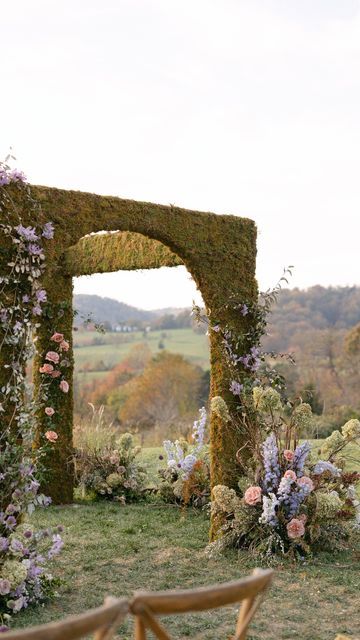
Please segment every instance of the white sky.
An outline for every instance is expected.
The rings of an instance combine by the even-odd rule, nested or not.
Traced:
[[[360,151],[360,0],[95,0],[19,0],[1,4],[0,41],[2,58],[0,115],[1,121],[0,154],[4,156],[12,145],[21,167],[33,183],[77,189],[249,217],[258,222],[258,279],[262,289],[274,284],[286,264],[296,265],[292,286],[360,284],[359,259],[360,217],[359,161]],[[107,295],[144,308],[190,305],[194,292],[184,268],[154,272],[109,274],[76,280],[75,291]]]

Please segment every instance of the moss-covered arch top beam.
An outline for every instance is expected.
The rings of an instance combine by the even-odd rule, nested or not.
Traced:
[[[65,395],[56,391],[52,401],[56,411],[53,417],[53,427],[59,434],[58,446],[53,448],[50,461],[52,472],[47,489],[55,502],[69,502],[72,498],[72,474],[71,470],[73,405],[72,386],[73,359],[71,334],[73,321],[72,306],[72,275],[89,274],[93,270],[104,271],[121,264],[121,258],[104,255],[104,266],[99,265],[99,254],[96,259],[88,254],[95,242],[107,252],[107,245],[115,242],[117,249],[123,244],[125,262],[129,264],[132,243],[138,235],[151,241],[141,240],[137,258],[133,257],[134,269],[139,265],[140,252],[147,247],[152,253],[156,247],[156,259],[169,261],[186,266],[201,293],[211,322],[219,323],[238,333],[247,333],[249,320],[228,306],[230,296],[236,293],[238,299],[251,302],[257,299],[257,286],[255,278],[256,243],[256,227],[252,220],[235,216],[192,211],[175,207],[45,187],[31,186],[32,196],[43,205],[40,214],[26,208],[26,201],[21,190],[14,185],[8,187],[12,203],[8,218],[9,223],[17,224],[19,211],[24,225],[36,226],[52,220],[55,227],[55,238],[47,246],[47,270],[44,283],[48,296],[48,311],[42,317],[37,337],[38,359],[35,363],[35,390],[39,382],[39,366],[51,346],[49,338],[55,330],[64,334],[70,342],[68,376],[70,391]],[[238,474],[235,452],[244,444],[244,437],[239,430],[235,433],[219,416],[211,415],[211,483],[235,486]],[[214,331],[210,331],[211,396],[220,395],[228,402],[230,412],[234,404],[234,399],[229,390],[230,379],[220,335]],[[2,362],[0,368],[0,387],[6,383],[9,371]],[[6,242],[0,239],[0,264],[6,265]],[[39,435],[47,429],[44,412],[39,412]],[[113,234],[90,236],[102,231],[128,233],[112,239]],[[165,245],[161,255],[153,241]],[[147,256],[148,264],[155,257]]]
[[[156,240],[150,239],[139,233],[124,231],[120,232],[111,232],[86,236],[80,239],[78,243],[65,251],[63,257],[63,264],[64,272],[73,277],[98,273],[112,272],[121,270],[154,269],[165,266],[171,267],[183,264],[182,260],[162,243]]]

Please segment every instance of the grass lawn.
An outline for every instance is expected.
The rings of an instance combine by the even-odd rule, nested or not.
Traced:
[[[62,507],[54,507],[38,512],[35,519],[40,526],[47,526],[62,523],[65,527],[63,553],[54,561],[55,572],[63,581],[56,599],[45,606],[24,611],[14,618],[14,628],[46,622],[99,605],[104,595],[110,593],[117,596],[130,595],[133,590],[141,588],[152,589],[187,588],[235,579],[247,574],[257,564],[245,553],[230,552],[220,559],[209,559],[204,553],[208,532],[208,518],[204,512],[182,511],[176,507],[141,504],[122,507],[107,503]],[[287,640],[294,637],[303,640],[333,640],[337,632],[360,635],[360,619],[357,612],[360,587],[360,554],[354,550],[331,559],[324,554],[311,563],[300,566],[286,565],[277,570],[275,582],[253,623],[250,634],[251,640]],[[199,638],[210,640],[226,639],[233,633],[236,616],[236,607],[201,614],[173,617],[167,623],[175,638],[193,638],[197,633]],[[132,638],[130,619],[123,626],[117,637],[126,640]]]

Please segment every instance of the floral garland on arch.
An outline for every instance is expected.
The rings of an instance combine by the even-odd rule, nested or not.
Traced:
[[[56,381],[65,394],[69,387],[61,368],[67,365],[60,359],[70,346],[61,334],[55,333],[49,340],[55,345],[46,355],[43,368],[44,377],[38,397],[33,400],[26,375],[26,366],[36,350],[32,341],[32,331],[37,328],[48,296],[41,283],[45,268],[46,246],[54,237],[54,226],[49,220],[40,227],[24,226],[7,186],[11,184],[20,189],[30,210],[39,212],[40,206],[32,197],[24,175],[20,170],[10,168],[7,158],[0,166],[0,212],[6,215],[9,210],[17,217],[17,224],[1,223],[0,231],[8,240],[9,251],[7,265],[8,271],[0,276],[0,288],[2,295],[0,303],[0,349],[6,353],[8,379],[0,390],[0,586],[0,624],[8,622],[13,614],[30,605],[43,601],[54,594],[57,582],[48,569],[48,564],[62,549],[61,527],[39,531],[27,522],[27,517],[32,514],[36,507],[47,507],[52,500],[39,492],[40,482],[43,473],[42,460],[49,447],[53,447],[59,435],[51,428],[51,419],[55,412],[49,401],[51,384]],[[49,427],[39,448],[33,449],[36,413],[43,410],[48,418]],[[8,630],[6,624],[1,624],[0,631]]]
[[[274,289],[260,294],[258,302],[244,302],[233,296],[226,307],[250,319],[248,332],[239,336],[233,329],[203,315],[199,307],[195,306],[193,312],[198,320],[208,325],[208,331],[215,331],[221,338],[229,372],[229,388],[234,399],[228,405],[220,395],[211,399],[211,410],[224,422],[232,425],[235,432],[240,433],[245,443],[236,456],[239,466],[238,491],[223,485],[214,486],[212,493],[211,513],[223,524],[219,539],[207,547],[210,554],[230,546],[246,547],[267,558],[288,554],[299,558],[316,549],[335,549],[344,544],[353,530],[360,531],[360,504],[355,486],[360,482],[360,474],[346,471],[344,453],[348,444],[360,444],[360,422],[352,419],[342,427],[342,433],[335,431],[321,446],[320,457],[316,458],[309,442],[299,440],[307,432],[312,419],[311,407],[300,399],[290,402],[286,397],[286,381],[270,363],[276,356],[293,360],[290,355],[263,352],[260,341],[267,332],[268,314],[291,270],[289,266]]]

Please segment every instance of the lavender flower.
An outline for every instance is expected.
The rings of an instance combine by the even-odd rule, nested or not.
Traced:
[[[38,240],[38,236],[34,227],[29,226],[25,227],[21,224],[14,228],[15,229],[20,237],[29,242]]]
[[[8,579],[0,579],[0,595],[3,596],[9,594],[11,589],[11,585]]]
[[[64,544],[63,540],[62,539],[59,534],[54,534],[52,539],[53,543],[49,551],[48,552],[48,558],[51,559],[60,553],[61,550]]]
[[[38,316],[42,315],[42,311],[40,306],[37,305],[33,307],[32,311],[33,315]]]
[[[240,396],[241,393],[243,389],[243,385],[240,383],[234,380],[231,383],[229,388],[230,390],[233,394],[234,395]]]
[[[34,243],[29,243],[27,249],[29,254],[32,255],[41,255],[43,250],[42,249],[38,244]]]
[[[10,515],[5,521],[5,527],[10,530],[12,530],[16,525],[16,519],[14,516]]]
[[[30,299],[29,295],[25,294],[24,296],[23,294],[22,301],[25,305],[26,304],[30,301]]]
[[[200,416],[199,420],[195,420],[193,424],[193,430],[192,437],[197,444],[197,448],[199,449],[203,446],[204,440],[207,415],[205,407],[203,407],[199,410]]]
[[[295,448],[292,464],[293,469],[298,477],[300,477],[303,475],[303,471],[306,460],[311,450],[310,442],[306,441],[299,445]]]
[[[4,186],[9,184],[10,183],[10,179],[5,170],[0,168],[0,186]]]
[[[26,178],[25,174],[21,171],[17,169],[12,169],[9,173],[9,177],[11,181],[16,182],[26,182]]]
[[[46,290],[42,289],[38,289],[36,293],[36,298],[39,303],[44,302],[46,302],[47,298],[47,294]]]
[[[265,473],[264,484],[264,488],[268,491],[274,489],[276,490],[278,486],[280,477],[279,453],[274,433],[272,433],[264,442],[262,446],[262,454]]]
[[[54,227],[52,223],[53,222],[48,222],[44,225],[43,229],[42,236],[46,238],[47,239],[52,239],[54,236]]]
[[[316,463],[313,469],[313,474],[316,475],[320,475],[325,472],[329,472],[332,476],[339,477],[341,474],[341,470],[335,466],[335,465],[330,462],[321,460]]]
[[[246,316],[249,312],[249,310],[248,306],[244,303],[245,304],[242,304],[240,308],[240,312],[242,316]]]
[[[3,537],[0,537],[0,552],[6,552],[9,546],[9,542],[7,538]]]

